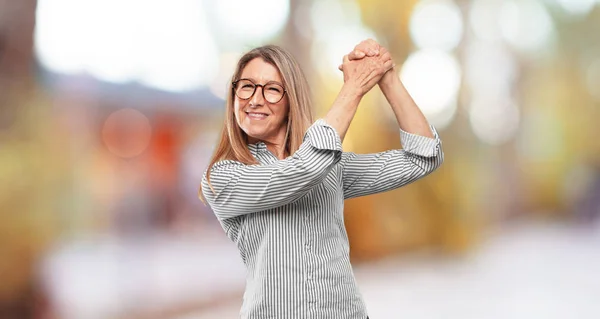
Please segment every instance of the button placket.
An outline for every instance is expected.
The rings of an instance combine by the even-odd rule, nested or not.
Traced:
[[[304,248],[307,255],[307,262],[305,270],[306,272],[306,277],[308,282],[311,282],[313,278],[312,269],[311,264],[312,266],[312,258],[310,240],[310,233],[305,240]]]
[[[307,295],[306,301],[310,308],[314,308],[316,303],[316,295],[314,279],[314,256],[312,246],[314,241],[313,239],[314,233],[314,229],[312,221],[313,219],[311,215],[307,213],[303,216],[304,232],[305,236],[303,242],[303,249],[306,259],[305,267],[304,271],[305,275],[305,284]]]

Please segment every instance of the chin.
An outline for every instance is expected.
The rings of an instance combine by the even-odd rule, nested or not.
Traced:
[[[254,127],[246,127],[242,129],[248,136],[248,137],[261,140],[265,139],[268,135],[268,132],[267,132],[263,129],[258,128]]]

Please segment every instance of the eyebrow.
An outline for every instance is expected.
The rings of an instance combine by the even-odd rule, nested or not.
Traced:
[[[263,84],[259,83],[260,82],[253,78],[241,78],[237,81],[244,80],[250,80],[256,84],[266,85],[267,84],[271,83],[275,83],[283,87],[284,87],[283,83],[279,82],[274,80],[268,81],[267,82]]]

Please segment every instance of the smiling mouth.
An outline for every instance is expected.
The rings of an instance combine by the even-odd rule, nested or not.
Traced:
[[[246,112],[249,118],[259,120],[266,119],[264,118],[268,117],[268,114],[264,113],[256,112]]]

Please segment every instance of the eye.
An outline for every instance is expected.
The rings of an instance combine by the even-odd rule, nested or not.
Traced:
[[[249,92],[254,91],[255,87],[252,83],[241,83],[238,89],[238,91],[245,91]]]
[[[277,85],[271,85],[267,87],[267,90],[275,93],[280,93],[284,90],[282,88]]]

